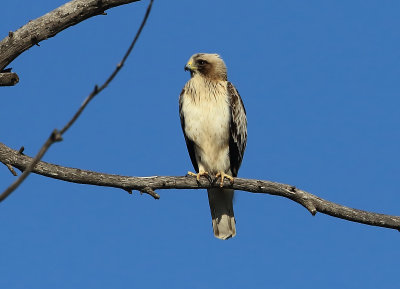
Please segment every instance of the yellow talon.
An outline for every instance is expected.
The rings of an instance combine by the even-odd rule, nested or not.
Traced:
[[[230,182],[232,185],[234,182],[234,178],[231,176],[221,171],[216,174],[216,178],[221,178],[220,187],[223,187],[224,185],[224,179],[227,178]]]
[[[200,181],[200,177],[203,176],[209,176],[208,172],[204,171],[197,173],[198,174],[188,171],[187,175],[188,173],[188,175],[196,177],[196,180],[199,181]]]

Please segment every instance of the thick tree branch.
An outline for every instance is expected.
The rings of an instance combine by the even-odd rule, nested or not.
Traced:
[[[40,162],[33,168],[32,172],[48,177],[70,182],[84,184],[120,188],[130,192],[134,190],[149,194],[156,199],[160,197],[153,191],[163,189],[195,189],[215,187],[219,187],[219,182],[211,184],[206,178],[202,178],[198,183],[194,177],[178,177],[157,176],[149,177],[132,177],[100,173],[96,172],[60,166],[44,162]],[[313,215],[318,212],[343,219],[364,224],[395,229],[400,230],[400,217],[368,212],[347,207],[322,199],[314,195],[289,185],[268,181],[249,179],[235,178],[233,185],[226,179],[224,186],[238,190],[280,196],[290,199],[306,207]],[[6,165],[10,165],[23,171],[32,163],[32,158],[21,154],[17,151],[10,148],[0,142],[0,162]]]
[[[58,33],[67,28],[83,21],[91,17],[104,14],[104,11],[113,7],[139,1],[140,0],[73,0],[38,18],[29,22],[14,32],[10,31],[7,36],[0,43],[0,71],[2,70],[24,51],[46,39],[54,36]]]

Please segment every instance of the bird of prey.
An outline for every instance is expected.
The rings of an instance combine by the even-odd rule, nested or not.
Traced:
[[[223,188],[224,178],[228,179],[233,183],[233,177],[236,177],[241,164],[247,141],[247,122],[245,109],[241,98],[235,87],[227,79],[227,68],[221,57],[217,54],[198,53],[193,55],[186,64],[185,69],[190,71],[191,78],[185,85],[179,97],[179,110],[182,128],[190,158],[196,173],[189,172],[188,174],[194,176],[199,180],[202,175],[212,179],[220,178],[220,188],[208,189],[208,196],[212,219],[212,223],[215,237],[225,240],[236,235],[235,221],[233,209],[233,200],[234,190]]]

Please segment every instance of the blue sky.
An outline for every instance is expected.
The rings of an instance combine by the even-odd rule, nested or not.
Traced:
[[[43,160],[61,165],[109,173],[137,176],[164,175],[183,175],[192,168],[181,131],[178,113],[178,96],[189,75],[182,70],[186,62],[195,52],[215,52],[221,54],[227,64],[229,77],[242,95],[248,114],[248,146],[239,176],[277,181],[294,185],[331,201],[356,208],[400,216],[400,198],[398,184],[400,155],[399,76],[400,70],[399,1],[393,1],[241,1],[210,1],[156,1],[148,23],[132,55],[114,82],[92,102],[75,125],[65,134],[64,141],[52,147]],[[318,214],[314,218],[300,205],[279,197],[237,191],[235,205],[238,237],[225,242],[214,238],[206,193],[200,190],[160,191],[161,199],[157,201],[146,195],[129,194],[121,190],[72,184],[32,175],[0,207],[0,288],[259,288],[303,288],[315,285],[325,288],[398,288],[399,248],[400,232],[362,225]],[[14,87],[0,89],[0,141],[15,149],[25,145],[25,154],[34,155],[53,129],[62,127],[96,84],[100,84],[120,60],[141,21],[148,2],[141,2],[109,10],[108,15],[95,17],[65,31],[22,54],[9,66],[20,75],[20,83]],[[64,3],[64,1],[22,1],[7,1],[2,4],[0,29],[1,37]],[[14,178],[5,167],[0,170],[1,189],[5,189]]]

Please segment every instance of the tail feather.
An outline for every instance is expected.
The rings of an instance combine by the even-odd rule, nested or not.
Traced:
[[[212,223],[215,237],[223,240],[228,239],[236,235],[236,231],[234,214],[233,207],[233,200],[234,190],[230,189],[224,189],[214,188],[212,189],[208,189],[208,196],[210,208],[212,219]]]

